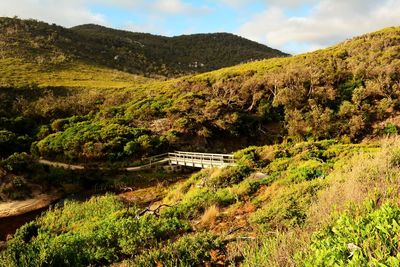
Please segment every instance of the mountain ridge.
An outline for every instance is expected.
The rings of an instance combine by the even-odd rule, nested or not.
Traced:
[[[57,25],[33,20],[25,20],[2,17],[0,21],[0,57],[24,57],[42,63],[48,61],[82,60],[94,64],[136,74],[154,77],[158,76],[171,77],[208,71],[234,65],[243,62],[279,56],[287,56],[289,55],[279,51],[232,34],[223,33],[186,35],[175,37],[168,37],[113,29],[93,24],[80,25],[68,29]]]

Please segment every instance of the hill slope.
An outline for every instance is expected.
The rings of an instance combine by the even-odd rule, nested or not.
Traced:
[[[203,150],[226,152],[255,144],[273,143],[285,139],[293,140],[335,138],[357,141],[369,136],[397,133],[400,122],[399,110],[400,100],[400,27],[394,27],[361,36],[323,50],[287,58],[278,58],[244,64],[211,72],[164,81],[150,81],[140,84],[133,84],[129,89],[89,94],[83,92],[53,93],[52,88],[47,89],[51,94],[29,90],[19,90],[1,95],[2,100],[0,114],[33,118],[41,128],[40,133],[32,138],[38,142],[31,151],[44,157],[74,160],[120,160],[135,158],[172,149]],[[7,130],[14,132],[10,123],[4,123]],[[15,150],[17,146],[13,142],[7,145]]]
[[[232,34],[224,33],[202,34],[185,35],[173,37],[167,37],[159,36],[143,33],[136,33],[108,28],[96,25],[88,24],[90,25],[83,25],[72,28],[73,31],[101,46],[108,48],[107,54],[111,53],[112,58],[105,58],[103,64],[110,64],[127,70],[131,70],[143,68],[143,65],[152,65],[147,68],[148,75],[153,71],[166,75],[169,73],[176,74],[203,72],[217,69],[228,66],[236,65],[243,62],[268,58],[286,56],[288,55],[279,51]],[[115,63],[107,63],[106,60],[113,61]],[[97,61],[102,59],[92,58]]]
[[[123,266],[184,265],[300,266],[364,266],[371,265],[398,266],[400,258],[398,236],[400,221],[399,195],[400,153],[399,139],[385,137],[397,134],[400,123],[400,27],[394,27],[357,37],[327,49],[289,58],[271,59],[166,81],[147,81],[124,90],[69,90],[65,88],[1,88],[0,93],[0,158],[1,198],[21,198],[29,194],[29,184],[45,184],[49,187],[79,181],[81,176],[92,175],[104,176],[101,172],[65,174],[59,170],[39,169],[28,154],[15,152],[30,151],[33,155],[84,162],[133,160],[146,155],[176,148],[230,150],[259,142],[264,146],[252,146],[235,153],[237,165],[222,169],[206,169],[166,189],[164,193],[143,204],[131,191],[123,201],[113,196],[95,197],[84,203],[66,201],[64,206],[54,208],[41,217],[21,228],[0,254],[0,266],[41,265],[82,265],[119,263]],[[142,183],[145,177],[118,175],[113,170],[109,185]],[[386,136],[380,140],[350,144],[351,140],[358,142],[364,137]],[[168,182],[164,173],[158,173],[165,183],[157,183],[157,188]],[[265,145],[283,139],[281,144]]]
[[[23,20],[8,18],[0,18],[0,58],[6,58],[15,57],[42,64],[57,63],[74,60],[78,60],[135,74],[150,76],[158,75],[165,76],[173,76],[191,73],[203,72],[248,61],[288,55],[279,51],[234,35],[225,33],[211,34],[204,34],[181,36],[172,38],[142,33],[136,33],[111,29],[96,25],[83,25],[68,29],[58,26],[32,20]]]
[[[113,155],[118,158],[150,152],[159,152],[169,146],[192,150],[230,150],[252,144],[275,142],[282,138],[288,138],[293,140],[330,138],[334,137],[349,140],[360,140],[366,136],[390,133],[396,133],[399,125],[400,83],[400,28],[390,28],[355,38],[330,48],[294,57],[254,62],[203,74],[172,80],[139,85],[130,90],[126,102],[114,107],[102,106],[97,114],[74,123],[66,120],[64,127],[38,143],[41,156],[57,154],[79,159],[85,152],[83,144],[98,143],[99,154],[87,153],[95,158]],[[90,138],[72,139],[72,134],[78,132],[83,137],[86,132]],[[125,140],[118,147],[114,143],[116,139],[121,137]],[[135,129],[147,129],[147,134]]]

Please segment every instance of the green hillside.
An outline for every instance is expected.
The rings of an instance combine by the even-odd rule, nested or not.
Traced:
[[[272,59],[244,64],[207,73],[163,81],[147,79],[102,67],[84,64],[61,63],[58,73],[41,71],[39,64],[30,65],[12,64],[12,59],[4,59],[9,65],[1,70],[11,74],[3,76],[3,86],[0,92],[0,155],[7,167],[31,157],[27,153],[34,157],[41,157],[52,160],[100,164],[128,165],[145,157],[177,149],[193,151],[231,152],[248,146],[333,138],[345,143],[356,142],[377,137],[397,134],[400,123],[399,110],[400,28],[394,27],[361,36],[323,50],[287,58]],[[13,168],[3,168],[2,175],[13,189],[20,183],[12,184]],[[28,183],[36,180],[22,172]]]
[[[305,266],[400,266],[400,210],[399,206],[400,142],[398,135],[400,123],[400,27],[393,27],[360,36],[328,48],[301,55],[250,62],[209,72],[167,79],[145,78],[136,74],[171,75],[192,72],[177,68],[159,72],[160,58],[168,54],[161,44],[153,59],[144,49],[140,72],[124,58],[115,55],[128,55],[138,37],[148,47],[155,47],[159,39],[169,42],[186,43],[210,37],[201,35],[170,38],[117,31],[89,24],[70,29],[33,21],[0,18],[2,32],[0,44],[0,203],[31,198],[43,193],[78,194],[78,201],[64,200],[19,229],[8,242],[0,242],[0,266]],[[233,152],[236,160],[235,166],[170,173],[161,168],[147,172],[127,173],[118,167],[139,164],[146,157],[176,149],[192,151]],[[85,165],[86,169],[75,171],[40,164],[39,158]],[[186,53],[196,57],[202,41],[196,41],[197,49]],[[222,40],[228,40],[232,35],[222,35]],[[106,43],[112,45],[102,53]]]
[[[104,64],[126,70],[135,73],[137,69],[148,67],[146,74],[150,74],[153,72],[169,76],[182,74],[204,72],[238,64],[244,62],[274,57],[288,56],[282,52],[232,34],[224,33],[184,35],[173,37],[165,37],[142,33],[134,33],[126,31],[116,30],[96,25],[83,25],[72,28],[73,31],[78,33],[84,38],[88,38],[104,50],[105,47],[107,52],[112,54],[104,59],[94,58],[91,60],[100,61]],[[119,59],[114,59],[116,55]]]
[[[141,33],[136,33],[111,29],[96,25],[83,25],[68,29],[59,26],[33,20],[22,20],[14,18],[0,18],[0,58],[18,58],[28,62],[48,66],[65,62],[84,62],[88,64],[116,69],[130,73],[148,76],[176,76],[191,73],[199,73],[237,64],[243,62],[288,55],[279,51],[234,35],[225,33],[215,34],[204,34],[181,36],[172,38]]]
[[[365,137],[397,132],[399,98],[400,28],[390,28],[352,39],[330,48],[289,58],[273,59],[240,65],[203,74],[185,77],[174,80],[150,82],[135,86],[122,92],[115,92],[107,97],[120,100],[96,106],[97,111],[85,117],[67,119],[56,123],[63,125],[49,129],[51,134],[38,142],[35,151],[45,157],[57,157],[61,159],[119,159],[161,152],[173,148],[196,150],[228,151],[249,145],[271,143],[285,139],[293,140],[339,138],[345,141],[360,141]],[[99,150],[93,155],[82,148],[95,145]],[[82,139],[71,138],[77,133],[81,133]]]

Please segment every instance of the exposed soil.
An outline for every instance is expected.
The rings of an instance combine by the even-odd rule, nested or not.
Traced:
[[[26,223],[31,221],[33,220],[40,215],[43,211],[47,210],[48,207],[42,207],[44,208],[37,209],[24,214],[15,216],[0,218],[0,242],[6,240],[8,235],[13,235],[17,229]]]
[[[61,198],[61,195],[56,193],[52,194],[42,194],[38,195],[31,199],[25,200],[0,203],[0,241],[5,241],[8,235],[13,235],[17,229],[26,223],[33,220],[43,212],[47,209],[50,204]]]
[[[59,194],[41,194],[33,198],[25,200],[0,203],[0,218],[2,218],[21,215],[35,210],[41,209],[48,206],[53,202],[62,196]]]

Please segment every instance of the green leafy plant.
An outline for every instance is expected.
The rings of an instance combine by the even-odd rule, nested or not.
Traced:
[[[376,210],[369,209],[364,215],[354,217],[350,214],[341,215],[335,222],[325,229],[314,235],[312,243],[310,247],[310,255],[302,262],[306,266],[398,266],[400,263],[399,243],[398,234],[400,230],[400,209],[397,205],[385,204]]]

